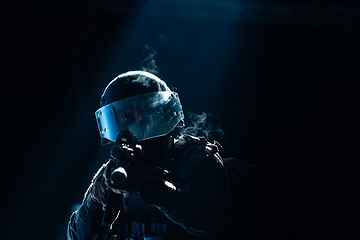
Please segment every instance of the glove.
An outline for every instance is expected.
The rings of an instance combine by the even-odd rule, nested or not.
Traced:
[[[108,163],[102,165],[94,176],[89,187],[88,188],[85,194],[85,198],[90,192],[92,199],[96,202],[100,203],[103,205],[107,204],[106,203],[108,193],[108,189],[106,185],[105,184],[105,179],[103,176],[103,174],[107,165],[110,162],[106,162]]]
[[[147,165],[143,160],[144,156],[141,145],[136,144],[133,148],[125,145],[119,146],[116,149],[116,154],[120,159],[114,159],[109,161],[104,171],[103,176],[105,180],[105,185],[111,189],[116,193],[121,194],[125,194],[127,195],[133,192],[140,190],[146,182],[149,177],[145,169]],[[127,177],[124,183],[119,185],[115,185],[111,180],[111,174],[115,170],[119,162],[126,162],[124,168],[126,171]],[[124,166],[121,163],[120,166]]]

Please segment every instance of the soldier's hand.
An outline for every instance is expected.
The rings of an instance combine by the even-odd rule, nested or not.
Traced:
[[[106,163],[101,166],[95,175],[86,193],[86,194],[90,193],[92,197],[93,200],[102,204],[103,205],[107,204],[106,203],[108,192],[108,188],[105,184],[105,179],[103,175],[103,174],[108,163]]]

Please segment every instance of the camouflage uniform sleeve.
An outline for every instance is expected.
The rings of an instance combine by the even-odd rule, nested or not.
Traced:
[[[91,200],[91,193],[85,197],[85,198],[80,208],[71,215],[70,220],[68,224],[67,235],[67,240],[103,240],[106,235],[109,229],[104,227],[101,224],[103,214],[102,205],[98,203]]]

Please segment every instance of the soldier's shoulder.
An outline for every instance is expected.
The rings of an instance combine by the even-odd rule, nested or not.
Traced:
[[[176,148],[183,151],[191,151],[196,154],[204,154],[208,156],[219,152],[221,146],[218,142],[214,141],[214,143],[210,143],[205,137],[198,137],[186,134],[184,134],[175,139],[174,144],[175,148]]]

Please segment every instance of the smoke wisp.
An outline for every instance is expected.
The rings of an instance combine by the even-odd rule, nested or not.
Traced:
[[[200,137],[204,137],[209,141],[211,142],[215,140],[219,141],[220,140],[225,140],[225,134],[223,130],[222,130],[220,126],[221,126],[220,120],[215,116],[209,113],[207,113],[203,112],[202,114],[198,114],[191,112],[187,114],[190,121],[189,126],[184,128],[180,130],[180,134],[188,134],[194,136]]]
[[[157,53],[153,48],[148,45],[145,45],[144,48],[144,53],[146,57],[141,63],[141,70],[144,71],[149,72],[155,75],[158,75],[160,69],[156,64],[156,57]]]

